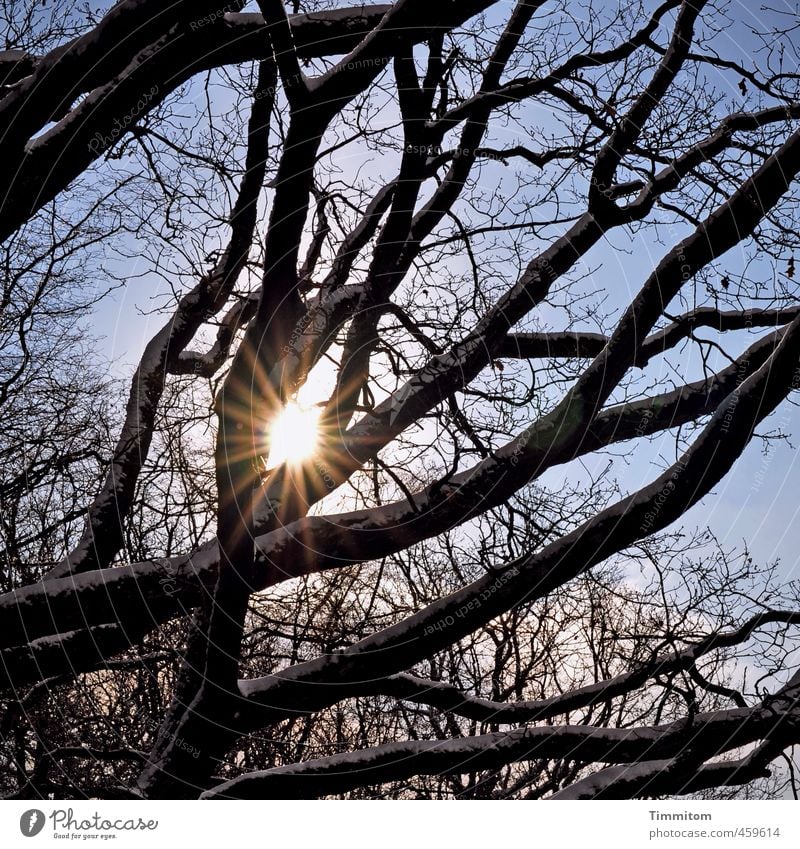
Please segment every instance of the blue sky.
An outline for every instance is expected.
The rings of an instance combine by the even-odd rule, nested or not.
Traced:
[[[800,446],[800,410],[786,402],[761,426],[760,431],[779,430],[791,438],[772,443],[766,455],[760,440],[754,440],[724,481],[682,520],[688,527],[708,525],[724,545],[739,546],[746,542],[757,562],[765,563],[780,559],[785,576],[797,576],[800,538],[794,529],[800,502],[797,495],[796,468],[798,457],[792,436],[797,433]],[[147,341],[165,320],[162,315],[143,315],[151,307],[153,298],[167,294],[164,283],[151,275],[137,278],[101,303],[95,315],[94,328],[103,338],[101,353],[111,359],[115,373],[128,377]],[[600,269],[593,284],[604,289],[609,297],[606,307],[620,310],[636,292],[665,249],[641,239],[628,243],[617,233],[611,241],[626,248],[624,253],[605,245],[592,254],[587,264]],[[624,490],[635,489],[652,480],[675,455],[675,434],[669,433],[638,449],[632,462],[626,462],[625,448],[613,466]],[[733,7],[741,13],[718,37],[717,47],[722,54],[748,65],[760,42],[751,33],[749,27],[782,20],[781,13],[743,4]],[[684,371],[680,376],[689,381],[699,376],[699,359],[689,346],[683,359],[672,359]],[[725,336],[733,341],[729,350],[735,354],[756,338],[740,334]],[[733,92],[739,77],[730,74],[716,81]],[[132,277],[144,270],[128,259],[121,265]],[[607,457],[583,461],[589,470],[605,465]],[[727,363],[720,355],[712,356],[710,366],[722,369]],[[573,464],[568,470],[572,479],[583,474],[580,464]],[[547,478],[556,482],[565,470],[552,470]],[[507,2],[497,9],[497,15],[508,12]],[[776,2],[774,7],[792,8]],[[716,338],[709,331],[704,338]],[[765,265],[764,274],[772,273]]]

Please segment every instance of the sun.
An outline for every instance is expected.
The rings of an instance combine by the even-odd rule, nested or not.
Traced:
[[[274,420],[270,429],[270,449],[267,465],[268,470],[283,464],[298,464],[311,455],[317,448],[319,437],[318,424],[321,410],[316,407],[305,408],[291,401]]]

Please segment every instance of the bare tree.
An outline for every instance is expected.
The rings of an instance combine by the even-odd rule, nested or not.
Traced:
[[[768,446],[785,432],[761,424],[800,386],[800,320],[795,273],[800,94],[793,42],[797,16],[774,9],[748,34],[753,56],[728,55],[721,32],[734,24],[725,0],[606,3],[401,1],[383,5],[198,3],[121,0],[103,13],[6,2],[5,53],[0,53],[0,238],[4,238],[0,368],[2,549],[0,783],[7,796],[625,798],[693,793],[775,795],[795,791],[793,747],[800,742],[800,677],[796,657],[800,595],[779,569],[680,521],[721,482],[755,437]],[[152,314],[163,324],[145,347],[124,398],[88,351],[86,329],[109,287],[134,289],[141,278],[163,284]],[[619,483],[620,458],[643,470],[655,445],[660,466],[638,490]],[[279,450],[285,423],[310,430],[288,455]]]

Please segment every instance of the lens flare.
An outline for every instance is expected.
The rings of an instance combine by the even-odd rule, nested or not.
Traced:
[[[267,466],[270,470],[285,463],[290,465],[299,464],[316,450],[319,437],[318,424],[321,411],[317,407],[305,408],[293,402],[288,404],[275,419],[272,424],[269,437],[270,449]]]

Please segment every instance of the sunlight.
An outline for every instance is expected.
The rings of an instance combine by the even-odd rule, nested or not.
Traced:
[[[266,468],[273,469],[284,463],[297,464],[312,454],[318,445],[318,422],[321,410],[316,407],[305,408],[291,401],[276,418],[270,432],[270,452]]]

